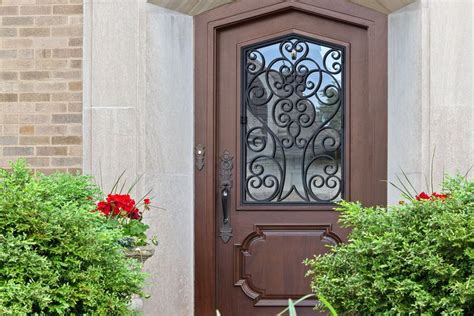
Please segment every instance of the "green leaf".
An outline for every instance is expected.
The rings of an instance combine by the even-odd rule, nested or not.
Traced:
[[[337,316],[337,312],[336,311],[330,303],[326,300],[324,296],[320,295],[318,295],[318,297],[319,299],[330,312],[332,316]]]
[[[292,305],[293,307],[293,308],[299,303],[311,297],[312,297],[316,296],[313,294],[309,294],[302,297],[293,303],[293,302],[290,298],[289,301],[289,306],[282,311],[278,314],[276,315],[278,316],[283,315],[285,312],[290,310]],[[294,315],[296,315],[295,313]]]

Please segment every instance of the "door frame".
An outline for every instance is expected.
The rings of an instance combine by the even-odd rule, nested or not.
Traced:
[[[216,123],[217,115],[215,71],[216,65],[216,34],[220,28],[245,22],[265,15],[288,10],[295,10],[347,23],[366,29],[368,37],[368,71],[369,75],[368,90],[369,107],[374,114],[374,135],[373,172],[378,175],[387,175],[387,16],[383,14],[343,0],[240,0],[214,9],[194,17],[195,81],[195,123],[194,127],[195,137],[195,145],[202,153],[195,152],[196,158],[194,182],[195,197],[194,206],[194,299],[195,305],[194,310],[196,316],[215,314],[216,300],[216,256],[215,241],[217,237],[216,228],[215,190],[217,170],[216,133]],[[375,194],[386,197],[386,185],[382,183]]]

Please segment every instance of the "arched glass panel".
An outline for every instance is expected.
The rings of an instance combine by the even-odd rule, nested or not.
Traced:
[[[243,203],[262,203],[266,204],[281,203],[325,204],[339,201],[343,196],[343,185],[344,133],[343,129],[344,109],[344,48],[320,42],[298,35],[289,35],[285,37],[242,48],[242,98],[241,137],[242,145],[242,193]]]

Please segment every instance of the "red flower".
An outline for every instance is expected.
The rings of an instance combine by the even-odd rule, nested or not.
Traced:
[[[147,205],[149,205],[151,202],[149,198],[145,198],[144,200],[144,204]]]
[[[97,209],[102,213],[107,216],[111,213],[110,212],[111,208],[109,203],[102,201],[97,204]]]
[[[430,197],[427,193],[423,192],[422,192],[415,197],[417,201],[425,200],[429,200],[430,198]]]
[[[431,197],[432,199],[436,198],[441,199],[445,199],[449,196],[445,194],[439,194],[435,192],[433,192]]]
[[[430,197],[426,192],[422,192],[415,197],[417,201],[426,200],[442,199],[443,200],[447,198],[449,196],[445,194],[439,194],[435,192],[432,193]]]
[[[111,214],[114,216],[118,216],[125,217],[132,219],[141,219],[141,214],[139,209],[135,205],[135,201],[127,194],[109,194],[106,199],[106,201],[102,201],[97,204],[97,210],[107,216]]]
[[[126,195],[118,194],[114,194],[116,195],[109,194],[107,198],[107,202],[112,203],[116,208],[121,209],[127,212],[131,212],[135,207],[135,201],[129,197],[131,196],[127,194]],[[120,211],[117,212],[120,213]]]
[[[135,208],[131,213],[130,211],[129,218],[133,219],[137,219],[137,220],[141,219],[141,215],[138,209]]]

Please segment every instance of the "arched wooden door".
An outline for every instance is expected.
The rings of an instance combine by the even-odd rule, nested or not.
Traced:
[[[346,241],[348,231],[337,224],[338,214],[332,209],[340,199],[361,201],[365,205],[386,204],[386,161],[386,16],[341,0],[312,0],[290,1],[264,0],[242,0],[213,10],[195,18],[196,94],[195,139],[196,143],[195,208],[195,292],[196,315],[213,315],[217,307],[223,316],[274,315],[285,307],[288,298],[298,298],[310,292],[309,281],[304,276],[306,270],[302,259],[328,251],[326,246]],[[299,309],[299,315],[310,315],[315,301],[307,301]]]

